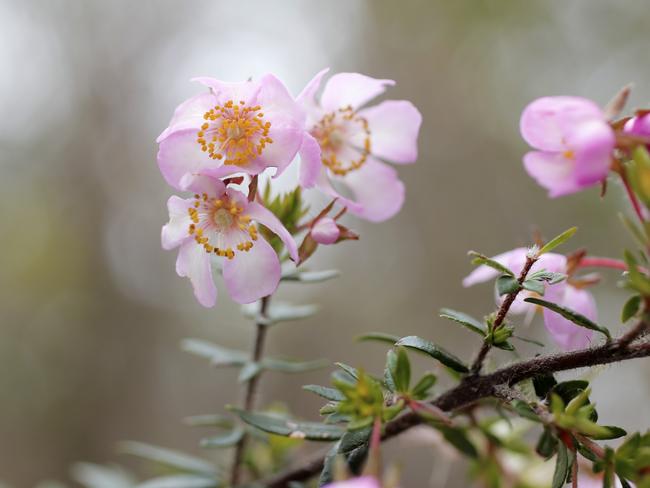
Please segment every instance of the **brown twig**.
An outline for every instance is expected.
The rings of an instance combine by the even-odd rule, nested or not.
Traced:
[[[244,434],[235,447],[231,475],[231,485],[235,486],[239,483],[241,476],[241,468],[248,435]],[[256,325],[256,334],[254,347],[251,360],[256,363],[262,359],[267,329],[267,326],[262,319]],[[250,411],[254,409],[257,388],[261,372],[252,377],[246,384],[244,399],[244,411]],[[261,298],[260,317],[265,318],[271,296]]]
[[[522,381],[539,375],[617,362],[650,356],[650,341],[635,341],[622,348],[618,339],[597,347],[533,358],[510,365],[487,375],[468,376],[463,382],[432,401],[433,405],[447,412],[462,408],[484,398],[498,395],[497,391],[504,386],[512,386]],[[306,480],[319,473],[323,468],[324,456],[319,454],[305,460],[298,466],[279,473],[257,483],[266,488],[288,488],[289,482]],[[385,425],[382,441],[396,436],[417,425],[427,421],[416,413],[411,412],[403,415]]]

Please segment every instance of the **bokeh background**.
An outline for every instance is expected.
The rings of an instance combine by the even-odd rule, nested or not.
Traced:
[[[438,341],[459,355],[469,357],[476,345],[465,331],[437,318],[439,307],[461,308],[479,317],[494,308],[490,285],[463,291],[459,280],[470,271],[466,251],[473,248],[491,255],[528,242],[535,227],[549,237],[576,223],[581,228],[571,245],[588,247],[593,254],[618,256],[630,243],[615,214],[628,208],[616,183],[603,201],[595,190],[552,201],[525,174],[520,163],[525,147],[518,134],[518,115],[529,100],[545,94],[577,94],[604,103],[626,82],[636,83],[630,106],[638,106],[650,100],[649,12],[645,1],[381,1],[375,0],[283,1],[115,1],[5,0],[0,2],[0,213],[2,220],[2,263],[0,275],[0,479],[14,487],[32,487],[44,479],[67,480],[74,461],[131,463],[114,449],[118,440],[135,439],[198,453],[199,432],[186,428],[179,420],[187,415],[218,412],[239,398],[235,371],[210,369],[203,361],[179,351],[179,340],[191,336],[208,339],[233,348],[248,349],[254,330],[222,292],[218,308],[206,311],[195,302],[188,283],[174,275],[175,254],[160,250],[159,229],[166,220],[165,202],[171,192],[157,171],[155,139],[179,102],[201,89],[187,81],[198,74],[234,81],[273,71],[296,93],[323,66],[398,80],[387,96],[412,100],[424,114],[418,164],[399,168],[408,189],[406,205],[397,217],[379,226],[347,219],[362,239],[320,251],[311,267],[344,269],[339,280],[307,287],[283,286],[279,298],[321,305],[320,314],[303,322],[275,328],[270,335],[268,354],[344,361],[378,371],[384,361],[384,346],[353,343],[353,337],[368,330],[421,335]],[[594,393],[604,423],[647,429],[650,416],[649,362],[639,361],[600,369]],[[451,469],[432,448],[412,447],[404,440],[393,443],[394,458],[404,465],[405,486],[427,486],[433,468],[433,486],[465,486],[460,469]],[[266,375],[260,397],[266,403],[290,397],[293,412],[315,420],[320,401],[299,388],[304,383],[328,383],[328,370],[297,376]],[[608,273],[596,291],[603,323],[615,324],[626,294],[616,288],[616,276]],[[535,321],[524,334],[547,340],[541,323]],[[525,354],[539,352],[524,345]]]

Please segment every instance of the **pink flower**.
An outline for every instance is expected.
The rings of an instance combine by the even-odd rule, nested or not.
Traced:
[[[369,476],[365,476],[344,481],[335,482],[324,486],[323,488],[381,488],[380,483],[373,477]]]
[[[587,347],[590,343],[593,331],[576,325],[554,312],[544,309],[543,314],[545,327],[557,345],[565,350],[571,350]],[[543,299],[571,309],[585,316],[593,321],[597,321],[597,309],[592,295],[586,290],[577,288],[565,281],[552,285],[545,285],[545,295]],[[560,254],[548,253],[542,255],[532,267],[529,276],[536,271],[544,270],[559,273],[565,273],[567,266],[566,258]],[[523,248],[518,248],[491,258],[507,267],[518,276],[525,264],[527,250]],[[463,286],[467,287],[496,278],[500,273],[487,265],[479,266],[463,280]],[[523,290],[518,295],[510,309],[513,314],[533,313],[537,309],[535,305],[525,302],[524,299],[535,294]],[[504,298],[498,296],[498,303]]]
[[[187,177],[181,183],[181,187],[196,194],[191,198],[185,199],[173,195],[168,201],[170,220],[162,229],[162,247],[167,250],[179,247],[176,269],[178,275],[190,279],[197,299],[203,306],[210,307],[216,304],[217,291],[212,278],[212,256],[224,256],[223,275],[227,290],[232,298],[239,303],[251,303],[274,292],[278,285],[281,274],[280,262],[274,249],[258,233],[256,222],[262,224],[280,237],[294,262],[298,259],[297,247],[292,237],[275,216],[260,204],[248,201],[243,193],[226,187],[219,179],[206,176]]]
[[[316,93],[327,70],[323,70],[312,79],[297,99],[307,112],[307,133],[300,152],[301,157],[300,182],[305,187],[316,186],[327,195],[337,198],[351,213],[371,221],[383,221],[395,215],[403,204],[405,190],[394,169],[381,160],[399,164],[413,163],[417,158],[417,139],[422,118],[418,110],[408,101],[388,100],[372,107],[362,108],[366,103],[383,93],[386,87],[394,85],[394,81],[374,79],[357,73],[340,73],[331,77],[325,85],[322,95],[316,100]],[[346,187],[353,193],[352,199],[342,197],[332,183]]]
[[[633,117],[626,122],[624,126],[624,132],[635,135],[640,136],[646,137],[650,137],[650,113],[646,113],[643,115]]]
[[[156,140],[159,144],[158,163],[161,171],[167,182],[176,189],[180,189],[180,182],[184,175],[200,173],[216,177],[222,177],[241,172],[253,175],[260,173],[269,167],[276,167],[278,176],[294,158],[302,144],[305,116],[280,80],[268,73],[256,82],[251,81],[232,83],[204,77],[193,80],[208,87],[209,91],[187,100],[177,108],[168,127]]]
[[[311,230],[311,236],[317,243],[326,245],[335,243],[341,234],[341,232],[338,225],[333,218],[325,217],[318,220],[313,226]]]
[[[608,123],[602,110],[593,102],[584,98],[561,96],[559,97],[546,97],[535,100],[525,108],[520,121],[521,133],[526,142],[538,150],[529,152],[524,157],[524,165],[527,172],[543,187],[547,189],[551,198],[574,193],[602,182],[607,176],[611,165],[612,153],[615,143],[615,135]]]

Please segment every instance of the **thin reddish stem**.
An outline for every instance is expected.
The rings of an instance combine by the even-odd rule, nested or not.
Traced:
[[[606,268],[615,269],[623,271],[627,271],[627,265],[623,261],[611,258],[601,257],[585,257],[580,260],[578,267],[581,268],[589,267],[602,268]]]

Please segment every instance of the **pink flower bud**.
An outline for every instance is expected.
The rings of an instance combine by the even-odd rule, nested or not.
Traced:
[[[311,235],[314,240],[320,244],[328,245],[336,242],[340,235],[340,230],[335,221],[332,218],[326,217],[318,220],[312,228]]]

